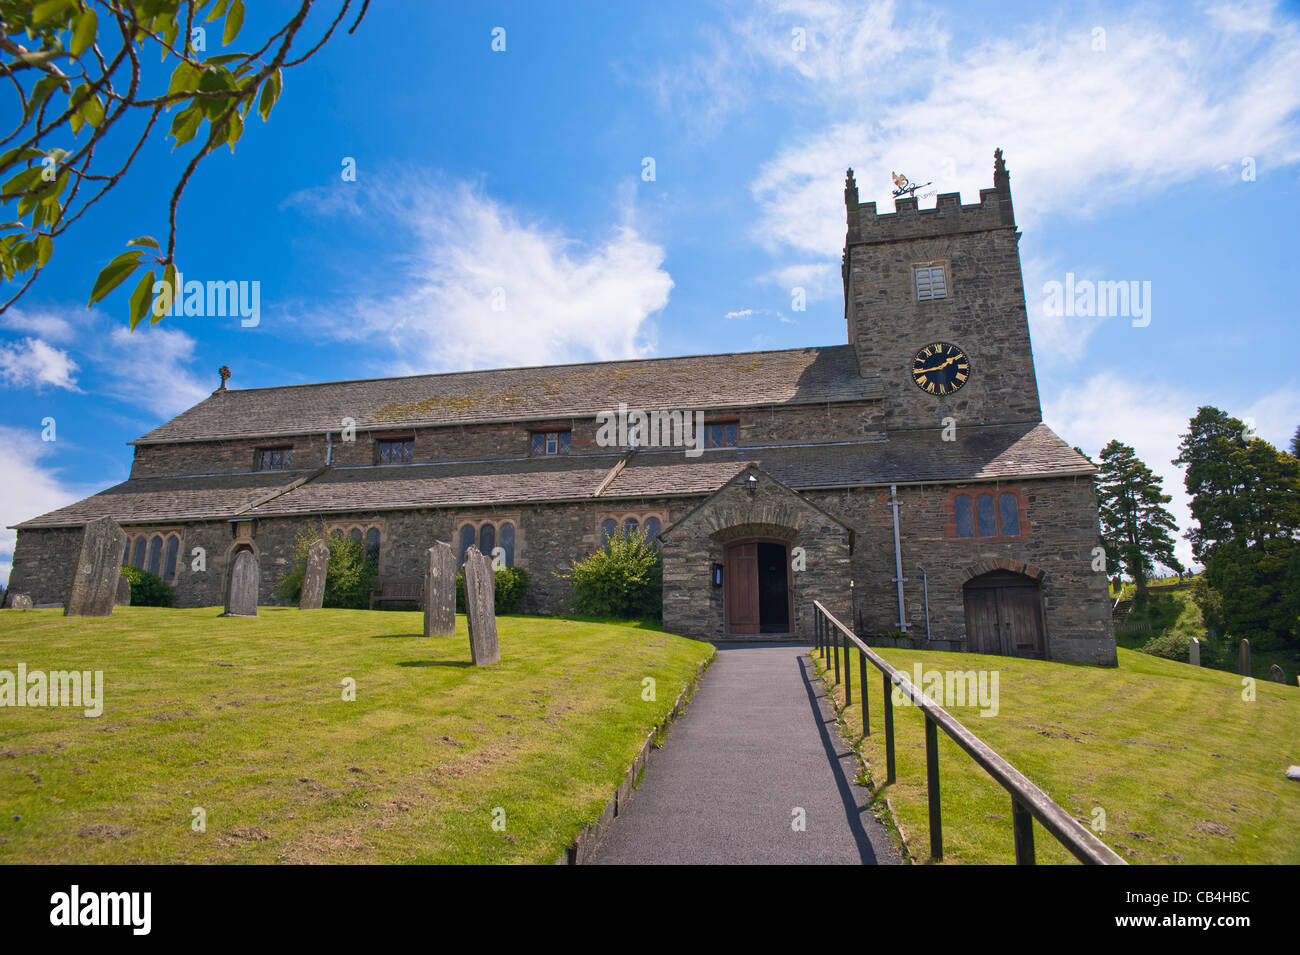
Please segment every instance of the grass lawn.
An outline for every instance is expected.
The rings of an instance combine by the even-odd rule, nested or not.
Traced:
[[[1106,830],[1097,834],[1129,863],[1300,863],[1300,784],[1284,778],[1287,766],[1300,763],[1300,688],[1258,681],[1255,702],[1243,702],[1241,677],[1120,649],[1117,670],[984,655],[885,649],[876,652],[911,677],[916,661],[927,670],[986,670],[999,672],[998,715],[982,718],[974,707],[950,707],[949,711],[1086,826],[1092,823],[1097,806],[1105,811]],[[1012,863],[1014,857],[1009,796],[940,730],[941,798],[945,862]],[[882,675],[868,664],[872,735],[860,743],[879,799],[888,798],[917,862],[928,861],[929,843],[923,717],[914,706],[895,706],[897,782],[885,787]],[[851,653],[855,703],[841,714],[852,742],[859,743],[862,729],[857,651]],[[1035,843],[1039,863],[1076,861],[1036,822]],[[842,708],[842,685],[834,692]]]
[[[0,670],[103,670],[105,706],[98,719],[69,708],[1,708],[0,718],[0,862],[185,863],[448,862],[553,862],[584,825],[596,818],[655,724],[662,720],[713,647],[639,626],[524,617],[499,618],[502,664],[481,669],[471,666],[463,616],[456,637],[423,639],[419,613],[262,608],[258,619],[219,619],[220,608],[182,609],[118,608],[110,619],[64,618],[59,610],[0,613]],[[656,679],[656,701],[642,701],[643,678]],[[206,811],[206,832],[191,829],[194,808]],[[345,677],[356,680],[356,701],[343,701]],[[496,808],[504,809],[504,832],[492,828]]]

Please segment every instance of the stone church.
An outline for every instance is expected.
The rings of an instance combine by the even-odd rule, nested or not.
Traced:
[[[915,196],[897,198],[892,214],[860,201],[851,169],[845,187],[847,230],[842,265],[847,343],[799,349],[482,371],[238,390],[222,386],[207,399],[135,441],[130,479],[87,499],[19,524],[10,589],[43,604],[63,602],[86,520],[111,515],[130,535],[125,560],[171,582],[179,606],[221,605],[237,554],[254,558],[261,603],[272,603],[302,532],[338,532],[364,541],[385,579],[418,576],[427,547],[443,539],[463,554],[470,543],[530,572],[526,613],[559,614],[571,605],[572,589],[560,574],[623,528],[646,531],[662,549],[664,628],[704,639],[810,637],[815,598],[868,639],[891,643],[1113,665],[1116,655],[1104,570],[1093,568],[1099,533],[1093,466],[1042,423],[1008,172],[998,151],[992,187],[980,190],[978,203],[963,205],[959,193],[939,194],[935,209],[919,209]],[[652,416],[681,424],[685,443],[649,440],[643,423]],[[606,426],[615,410],[641,425],[610,442]]]

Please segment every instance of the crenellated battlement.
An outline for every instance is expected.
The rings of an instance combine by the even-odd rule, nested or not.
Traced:
[[[1000,149],[996,149],[994,166],[994,187],[979,190],[979,203],[962,205],[959,192],[938,194],[935,209],[919,209],[916,197],[901,197],[894,200],[895,212],[878,214],[876,202],[859,203],[857,186],[851,167],[846,174],[845,197],[847,224],[846,249],[851,246],[1016,227],[1007,170]]]

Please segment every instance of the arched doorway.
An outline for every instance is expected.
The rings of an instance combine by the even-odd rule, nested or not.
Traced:
[[[727,632],[732,634],[789,633],[793,630],[791,593],[792,586],[788,545],[783,541],[765,539],[731,542],[724,548],[724,604]]]
[[[1039,581],[1033,578],[1007,570],[997,570],[972,578],[963,587],[967,643],[969,652],[1040,658],[1045,657],[1045,634]]]

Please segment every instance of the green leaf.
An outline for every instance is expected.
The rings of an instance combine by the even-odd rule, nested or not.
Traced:
[[[176,139],[175,146],[178,147],[190,141],[196,133],[203,116],[202,111],[198,104],[193,104],[176,115],[170,133]]]
[[[43,78],[36,83],[28,99],[27,112],[28,118],[36,114],[40,107],[60,84],[60,80],[55,76],[51,75]]]
[[[235,151],[235,145],[243,133],[243,120],[238,111],[232,111],[228,120],[228,130],[226,141],[230,148],[232,153]]]
[[[100,300],[119,285],[140,265],[139,257],[142,253],[137,250],[133,250],[120,255],[110,262],[99,274],[94,284],[87,307]]]
[[[43,2],[36,4],[32,11],[31,18],[33,24],[38,25],[57,16],[73,4],[75,0],[45,0]]]
[[[143,276],[130,297],[129,304],[129,324],[132,331],[143,317],[149,312],[153,297],[154,274],[152,270]]]
[[[203,22],[210,22],[218,18],[224,14],[230,0],[218,0]]]
[[[27,192],[31,186],[40,181],[43,166],[38,165],[29,168],[17,174],[1,187],[3,194],[10,196]]]
[[[258,110],[261,117],[264,122],[268,119],[271,111],[281,92],[281,72],[278,68],[267,80],[262,89],[259,102]]]
[[[222,42],[223,46],[229,44],[237,35],[241,29],[244,17],[244,5],[243,0],[232,0],[226,19]]]
[[[79,57],[93,44],[97,33],[97,15],[93,9],[88,8],[77,18],[71,41],[70,50],[73,56]]]
[[[155,324],[163,318],[181,292],[177,287],[177,270],[174,263],[169,263],[164,270],[162,281],[170,291],[170,295],[166,296],[162,293],[156,298],[152,309],[153,313],[150,324]],[[168,307],[159,313],[159,304],[164,304]]]
[[[90,126],[97,129],[103,121],[105,115],[103,105],[97,95],[92,95],[85,100],[79,111]]]
[[[49,260],[53,251],[53,245],[51,237],[47,235],[39,235],[36,240],[37,254],[37,262],[38,266],[43,267]]]
[[[154,250],[161,251],[159,243],[151,236],[143,235],[131,240],[126,244],[129,246],[140,246],[153,248]]]
[[[172,74],[167,93],[169,95],[184,91],[190,92],[198,89],[202,73],[200,69],[187,61],[182,61],[175,69]]]

